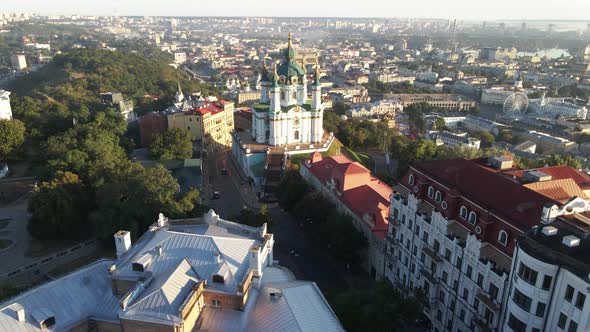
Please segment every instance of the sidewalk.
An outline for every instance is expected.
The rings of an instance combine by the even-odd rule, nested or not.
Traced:
[[[239,179],[245,184],[241,185],[236,177],[232,176],[232,180],[238,189],[240,195],[242,199],[247,206],[252,209],[259,209],[262,204],[259,203],[256,195],[249,184],[249,180],[247,176],[239,166],[237,162],[229,150],[226,154],[226,160],[229,160],[229,164],[231,168],[231,174],[238,174]]]

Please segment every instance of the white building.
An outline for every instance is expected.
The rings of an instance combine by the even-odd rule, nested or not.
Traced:
[[[444,131],[436,132],[430,135],[431,139],[435,141],[438,144],[440,142],[441,145],[445,145],[451,147],[461,146],[478,149],[480,148],[481,141],[477,139],[472,137],[468,137],[467,133],[459,134],[455,134],[450,132]]]
[[[1,90],[0,88],[0,119],[11,120],[12,118],[12,112],[10,102],[10,93],[9,91]]]
[[[178,64],[182,64],[186,63],[187,59],[186,54],[185,52],[174,52],[174,63]]]
[[[391,214],[385,251],[386,263],[385,276],[398,287],[410,293],[414,288],[423,288],[427,298],[425,313],[431,320],[434,331],[509,331],[508,326],[519,332],[546,331],[566,330],[561,312],[565,315],[567,322],[573,319],[583,332],[588,330],[588,306],[581,306],[585,315],[573,308],[577,298],[573,295],[585,292],[588,284],[575,282],[573,277],[556,263],[552,267],[545,263],[543,270],[532,262],[528,256],[524,256],[521,244],[516,245],[517,240],[539,224],[549,222],[558,216],[573,218],[579,214],[586,214],[590,207],[587,196],[589,176],[565,166],[548,167],[535,170],[525,171],[513,168],[511,159],[496,157],[486,160],[469,161],[460,159],[437,161],[414,164],[400,183],[399,192],[393,192],[391,200]],[[525,282],[514,277],[521,260],[557,280],[561,288],[555,288],[554,305],[550,309],[551,317],[541,326],[542,319],[535,316],[535,308],[530,301],[546,301],[549,310],[549,295],[534,290]],[[562,266],[571,265],[572,259],[580,259],[583,251],[568,258],[568,248],[561,248],[563,254],[560,258],[547,251],[548,257],[561,262]],[[523,288],[531,299],[516,296],[518,303],[530,309],[527,314],[507,299],[514,298],[514,287]],[[523,275],[538,287],[542,287],[544,277],[526,270]],[[508,323],[510,311],[515,311],[519,321],[541,330],[527,329],[521,324]],[[570,303],[557,300],[567,292]],[[588,283],[588,271],[577,274]],[[567,279],[574,291],[559,282]],[[575,246],[576,240],[568,236],[568,243]],[[538,244],[533,251],[544,251]],[[588,248],[580,245],[580,251]]]
[[[285,59],[277,68],[276,64],[272,75],[265,69],[261,86],[261,94],[260,103],[254,105],[254,112],[251,133],[256,142],[273,146],[277,146],[301,143],[318,143],[322,141],[323,135],[323,107],[321,97],[321,91],[319,65],[316,64],[315,78],[311,85],[311,100],[308,99],[307,90],[307,79],[305,69],[295,61],[296,53],[292,45],[292,40],[290,35],[287,49],[284,53]]]
[[[352,118],[369,117],[373,117],[383,115],[388,115],[395,116],[397,112],[403,112],[403,106],[399,102],[395,101],[386,100],[382,100],[372,103],[363,103],[354,108],[346,111],[346,115]]]
[[[547,116],[554,119],[558,117],[564,117],[584,119],[588,118],[588,110],[585,106],[572,103],[565,101],[565,98],[546,98],[544,96],[540,99],[531,101],[529,105],[529,110],[538,114],[541,115]]]
[[[21,53],[18,53],[11,56],[11,61],[13,69],[18,70],[22,70],[27,68],[27,64],[25,54]]]
[[[568,218],[560,218],[538,226],[518,241],[510,281],[510,289],[504,316],[502,330],[519,332],[562,331],[590,331],[590,303],[587,299],[590,295],[590,261],[588,256],[590,219],[588,213],[581,213]]]

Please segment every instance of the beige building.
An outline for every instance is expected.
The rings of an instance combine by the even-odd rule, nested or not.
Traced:
[[[392,100],[397,100],[404,108],[414,104],[424,102],[430,105],[443,108],[450,110],[457,110],[466,111],[476,106],[476,102],[468,99],[462,96],[449,94],[391,94],[386,96],[386,98]]]
[[[256,102],[260,99],[261,95],[261,91],[259,90],[254,90],[250,91],[243,91],[238,93],[238,105],[241,105],[245,103],[252,102]]]
[[[207,151],[219,151],[231,147],[232,138],[231,134],[234,129],[234,121],[233,117],[234,103],[225,101],[218,101],[216,102],[205,103],[193,108],[188,108],[183,111],[168,114],[168,128],[185,128],[191,133],[191,137],[194,141],[201,140],[203,149]]]

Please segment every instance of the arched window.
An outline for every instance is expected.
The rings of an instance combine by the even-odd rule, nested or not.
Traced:
[[[434,196],[434,188],[431,186],[429,186],[428,190],[428,194],[427,194],[429,198],[433,198]]]
[[[472,211],[469,213],[468,222],[474,225],[476,224],[477,220],[477,216],[475,212]]]
[[[440,203],[442,200],[442,195],[440,191],[436,191],[435,196],[435,200]]]
[[[296,99],[296,91],[293,91],[292,94],[292,99]]]
[[[411,174],[410,173],[408,180],[408,182],[410,185],[414,185],[414,176]]]
[[[460,211],[460,217],[465,220],[467,217],[468,212],[466,207],[465,206],[461,206]]]
[[[299,131],[295,131],[294,134],[294,140],[299,140]]]
[[[498,237],[498,242],[505,246],[507,245],[508,236],[506,231],[502,230],[500,230]]]

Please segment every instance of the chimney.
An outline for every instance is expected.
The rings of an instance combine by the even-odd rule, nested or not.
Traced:
[[[542,233],[547,236],[552,236],[557,234],[558,230],[558,229],[552,226],[546,226],[542,228]]]
[[[579,246],[580,242],[580,239],[575,236],[571,235],[567,235],[569,236],[564,236],[562,240],[562,243],[570,248]]]
[[[157,226],[161,228],[166,226],[168,221],[168,218],[163,215],[163,213],[159,213],[158,221],[157,222]]]
[[[114,234],[116,248],[117,258],[121,258],[121,256],[127,252],[131,247],[131,244],[130,231],[121,230]]]
[[[161,245],[157,245],[155,248],[156,252],[158,256],[161,256],[163,252],[163,247]]]
[[[215,263],[220,264],[224,261],[223,260],[221,255],[218,251],[215,255]]]

